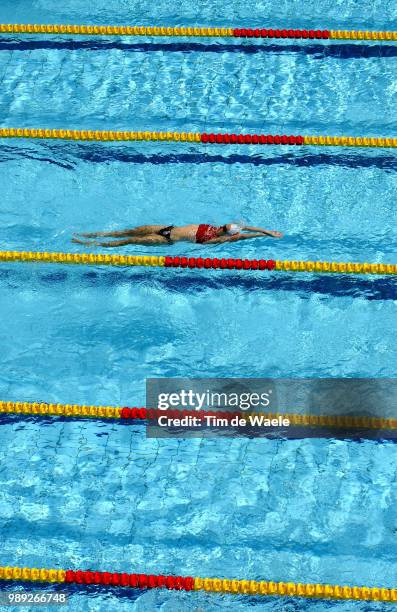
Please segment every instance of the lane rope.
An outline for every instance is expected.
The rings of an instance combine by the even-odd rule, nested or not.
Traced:
[[[241,417],[260,416],[270,420],[282,418],[288,419],[293,426],[314,427],[351,428],[375,430],[397,430],[397,419],[361,416],[341,415],[315,415],[286,413],[242,412],[234,412],[210,410],[163,410],[156,408],[107,406],[28,402],[0,401],[0,413],[17,414],[25,414],[43,416],[53,416],[116,419],[131,421],[150,421],[155,420],[160,416],[166,416],[170,418],[196,417],[200,415],[213,416],[230,420],[237,416]]]
[[[71,570],[1,566],[0,571],[0,580],[17,581],[31,581],[35,582],[89,585],[93,584],[129,587],[138,589],[161,588],[189,591],[204,591],[221,593],[310,598],[340,600],[355,600],[397,602],[397,588],[391,588],[346,586],[312,583],[279,582],[269,581],[241,580],[163,575],[134,574],[77,570]]]
[[[174,37],[216,37],[282,39],[307,39],[326,40],[330,39],[347,40],[356,40],[397,41],[397,32],[393,31],[338,30],[326,29],[245,28],[207,27],[201,27],[133,26],[95,25],[47,24],[0,24],[0,33],[5,34],[60,34],[83,35],[127,36],[151,36]]]
[[[80,141],[110,142],[141,141],[182,142],[208,144],[251,145],[335,146],[352,147],[393,148],[397,147],[397,137],[333,136],[313,135],[253,134],[183,132],[131,131],[54,129],[46,128],[23,128],[1,127],[0,132],[0,138],[50,139]]]
[[[381,275],[397,275],[397,264],[318,261],[246,259],[189,257],[179,256],[174,257],[166,256],[144,256],[105,254],[48,252],[14,251],[0,251],[0,262],[38,262],[42,263],[129,266],[164,267],[199,269],[213,269],[275,271],[322,273],[364,274]]]
[[[200,414],[232,419],[236,416],[262,416],[267,419],[277,419],[281,418],[288,419],[291,425],[307,427],[344,427],[371,429],[397,429],[397,419],[387,419],[379,417],[374,417],[343,415],[326,415],[260,412],[233,412],[210,410],[161,410],[157,408],[145,408],[122,406],[102,406],[70,404],[62,404],[31,402],[12,402],[0,401],[0,413],[17,414],[29,414],[41,416],[56,416],[116,419],[134,421],[141,421],[154,420],[161,416],[172,418],[194,417]]]

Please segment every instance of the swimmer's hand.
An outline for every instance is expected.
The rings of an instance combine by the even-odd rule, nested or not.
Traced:
[[[262,232],[266,235],[276,238],[282,238],[283,236],[283,234],[281,232],[269,230],[265,230]]]

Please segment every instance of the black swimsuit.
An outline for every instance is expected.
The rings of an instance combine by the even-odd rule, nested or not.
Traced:
[[[157,232],[158,234],[159,235],[165,238],[168,242],[172,242],[171,237],[171,232],[174,227],[175,226],[171,225],[161,229]]]

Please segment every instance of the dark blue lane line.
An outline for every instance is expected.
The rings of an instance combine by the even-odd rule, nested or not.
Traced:
[[[356,44],[328,42],[322,44],[288,43],[282,44],[266,43],[260,44],[244,43],[235,38],[235,43],[172,42],[136,42],[130,43],[117,40],[100,40],[96,39],[80,40],[29,40],[9,39],[0,37],[0,50],[14,50],[18,51],[41,50],[80,50],[96,51],[114,49],[130,52],[181,52],[186,53],[197,52],[228,53],[233,52],[237,53],[254,54],[273,53],[277,54],[288,53],[295,53],[307,55],[315,55],[320,58],[331,57],[342,59],[351,59],[397,57],[397,45],[368,44],[361,42]]]
[[[257,275],[247,276],[237,274],[210,278],[203,276],[199,279],[189,276],[178,276],[156,279],[157,282],[164,285],[164,289],[176,293],[185,293],[224,289],[237,289],[248,292],[267,291],[277,291],[296,292],[308,298],[313,293],[335,297],[364,297],[368,300],[397,300],[397,284],[396,279],[383,277],[376,279],[348,276],[317,275],[307,281],[292,274],[280,273],[276,275],[262,276]],[[142,282],[148,278],[143,275]]]
[[[111,601],[114,597],[124,604],[132,604],[150,590],[146,588],[137,588],[108,585],[89,585],[73,583],[46,583],[34,582],[34,590],[41,593],[54,592],[68,593],[68,604],[59,606],[61,610],[72,607],[75,600],[73,596],[83,595],[85,603],[88,597],[91,601],[97,601],[93,598],[102,598],[106,601]],[[146,604],[146,609],[160,609],[162,601],[171,601],[171,593],[174,601],[183,601],[185,610],[191,609],[199,612],[217,608],[217,603],[212,609],[204,598],[209,594],[202,591],[178,592],[187,598],[177,597],[175,592],[171,592],[164,589],[158,589],[156,604]],[[307,612],[313,600],[292,595],[283,597],[279,610],[283,609],[295,612]],[[250,595],[246,594],[243,599],[247,609],[252,608],[264,609],[267,603],[273,607],[274,595]],[[0,585],[0,592],[8,593],[18,587],[25,592],[32,592],[32,582],[17,580],[8,581],[3,579]],[[190,550],[197,546],[202,548],[202,542],[199,536],[190,535],[186,537],[179,537],[177,544],[181,549]],[[338,603],[342,604],[347,602],[329,600],[324,604],[325,600],[317,599],[318,610],[332,609],[337,612]],[[351,611],[362,610],[369,612],[375,611],[374,607],[364,606],[360,604],[370,604],[370,601],[349,601]],[[101,545],[115,546],[115,535],[106,536],[101,532]],[[26,530],[21,532],[21,538],[27,533],[32,533],[32,521],[19,519],[19,524],[23,525]],[[381,612],[389,612],[391,603],[386,602],[376,602],[376,611]],[[168,546],[170,551],[177,541],[173,537],[162,537],[162,543]],[[48,527],[46,532],[43,528],[39,533],[41,542],[48,538]],[[356,546],[355,551],[356,557],[363,557],[367,561],[367,554],[362,554]],[[100,608],[103,599],[99,599],[96,609],[109,609],[104,605]],[[269,543],[269,535],[267,545],[278,547],[275,538]],[[81,534],[77,531],[71,535],[77,540]],[[290,546],[296,559],[298,551]],[[65,538],[70,535],[64,526]],[[35,526],[34,535],[37,539],[38,530]],[[163,565],[160,569],[153,574],[161,573]],[[175,605],[175,609],[183,609],[179,606]],[[317,555],[319,547],[317,542],[316,547]],[[91,571],[98,570],[94,565]],[[230,602],[229,610],[234,605]],[[217,593],[210,593],[215,597]],[[129,539],[126,545],[131,544]],[[147,601],[154,601],[154,598]],[[325,554],[329,554],[327,549]]]
[[[103,287],[116,287],[127,282],[148,286],[149,284],[161,289],[166,293],[188,294],[198,294],[211,291],[226,290],[248,292],[270,291],[277,292],[281,291],[298,293],[302,298],[307,299],[313,294],[330,297],[351,297],[364,298],[369,301],[388,300],[397,300],[397,279],[393,277],[370,278],[351,275],[315,275],[311,278],[299,278],[299,274],[277,273],[265,273],[249,272],[243,273],[239,272],[213,271],[211,278],[203,271],[198,271],[163,269],[149,273],[127,270],[113,270],[109,269],[80,271],[77,266],[74,270],[64,268],[58,271],[42,271],[34,276],[33,282],[49,287],[62,284],[78,283],[78,286]],[[0,279],[8,288],[18,290],[23,282],[26,286],[27,278],[31,279],[19,264],[10,267],[3,263],[0,272]],[[34,267],[36,274],[38,269],[34,264],[26,264]]]
[[[124,602],[132,603],[143,596],[141,595],[149,589],[137,588],[116,587],[111,585],[82,585],[71,583],[52,583],[48,584],[37,582],[34,583],[34,590],[43,593],[51,592],[62,593],[67,593],[69,597],[68,605],[59,605],[61,610],[71,609],[75,599],[72,599],[73,595],[83,595],[86,601],[88,596],[93,601],[95,597],[99,597],[110,596],[115,597]],[[0,592],[10,593],[14,591],[16,586],[26,592],[32,592],[32,581],[15,580],[9,581],[5,580],[1,580],[0,587]],[[33,532],[34,536],[40,535],[42,542],[48,535],[48,528],[46,527],[40,531],[37,527],[37,522]],[[101,535],[101,544],[105,544],[114,545],[114,537]],[[65,538],[70,537],[79,538],[79,533],[71,533],[67,534],[67,528],[64,527],[64,532]],[[29,531],[32,533],[32,528],[31,523],[27,524],[25,533]],[[101,609],[109,609],[105,605]],[[96,571],[95,566],[92,571]],[[193,608],[199,610],[197,606]],[[168,595],[165,591],[164,595]]]
[[[219,153],[212,153],[214,148],[208,147],[206,153],[190,153],[146,154],[129,152],[125,149],[110,149],[105,150],[98,147],[94,150],[86,149],[78,152],[79,158],[95,163],[102,163],[111,160],[137,164],[148,163],[157,165],[187,163],[193,164],[220,163],[231,165],[238,163],[243,164],[250,164],[256,166],[268,166],[286,164],[301,167],[309,167],[325,165],[354,168],[359,167],[374,167],[384,169],[397,170],[397,157],[389,155],[368,156],[356,154],[349,155],[320,153],[316,154],[302,154],[286,153],[268,157],[258,154],[233,153],[229,155],[223,155]]]
[[[55,158],[48,157],[37,154],[38,155],[33,154],[31,149],[26,149],[26,148],[22,150],[11,147],[5,147],[0,144],[0,163],[4,163],[18,158],[22,158],[35,161],[45,162],[62,168],[68,170],[73,170],[76,164],[69,163],[61,159],[59,160]]]
[[[263,154],[254,153],[250,154],[242,153],[221,153],[222,145],[207,146],[205,152],[167,153],[155,153],[147,154],[130,150],[127,142],[122,147],[117,143],[100,145],[88,142],[83,144],[58,142],[39,144],[47,150],[45,155],[40,155],[40,147],[35,154],[30,148],[0,144],[0,164],[16,158],[26,158],[57,165],[69,170],[73,170],[75,165],[71,159],[73,157],[92,163],[102,163],[117,162],[135,164],[169,165],[174,164],[211,164],[215,163],[228,165],[243,164],[258,166],[288,165],[298,167],[334,166],[350,168],[375,168],[391,171],[397,171],[397,157],[389,154],[347,153],[301,153],[298,149],[294,152],[287,152],[267,157]],[[220,152],[213,153],[216,149]]]

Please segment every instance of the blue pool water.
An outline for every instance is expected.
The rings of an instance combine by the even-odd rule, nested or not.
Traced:
[[[67,422],[2,417],[0,432],[0,564],[283,580],[395,586],[397,447],[391,443],[326,440],[146,440],[144,426],[96,422]],[[0,336],[1,344],[0,399],[143,406],[146,376],[388,377],[396,375],[396,285],[393,279],[174,270],[120,270],[42,265],[0,264]],[[258,240],[226,248],[176,244],[166,251],[175,254],[396,262],[396,157],[392,150],[266,148],[144,143],[114,144],[35,142],[0,142],[1,249],[80,251],[69,242],[73,231],[122,228],[138,224],[242,221],[286,232],[284,240]],[[0,40],[0,125],[116,129],[132,129],[396,135],[397,46],[373,44],[234,42],[217,40],[85,39],[2,36]],[[0,22],[130,23],[236,25],[284,24],[289,26],[397,29],[396,3],[268,1],[194,4],[189,0],[156,3],[98,0],[85,11],[77,0],[2,1]],[[373,603],[278,600],[208,594],[95,589],[72,591],[71,610],[305,610],[386,610],[389,606]],[[149,253],[141,247],[120,252]]]

